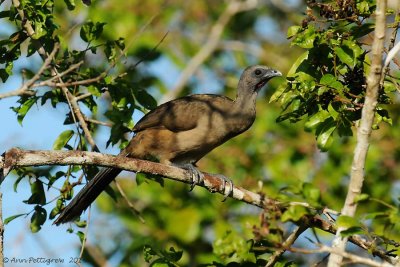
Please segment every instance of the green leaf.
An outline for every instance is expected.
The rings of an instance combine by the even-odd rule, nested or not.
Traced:
[[[17,188],[20,181],[24,178],[26,177],[24,175],[20,175],[16,180],[14,183],[13,188],[15,193],[16,191],[17,193]]]
[[[32,97],[26,100],[20,100],[24,102],[17,108],[12,108],[13,111],[17,113],[17,119],[20,125],[22,125],[22,122],[24,118],[30,109],[36,102],[38,98],[36,97]]]
[[[65,130],[58,136],[53,145],[53,149],[55,150],[59,150],[61,149],[67,144],[74,134],[74,131],[72,130]]]
[[[287,33],[287,38],[291,38],[295,35],[299,33],[302,29],[302,27],[300,26],[295,25],[290,27],[289,26]]]
[[[169,247],[171,248],[167,251],[165,250],[161,251],[161,253],[167,261],[172,262],[176,262],[180,260],[183,254],[183,251],[176,251],[174,247]]]
[[[353,35],[354,38],[359,38],[364,36],[372,32],[375,28],[375,24],[373,23],[363,23],[360,25],[356,25],[351,28],[350,32],[352,32],[349,34]]]
[[[46,35],[47,34],[47,30],[46,24],[45,26],[43,22],[36,21],[35,26],[34,34],[32,35],[32,39],[37,40]]]
[[[90,42],[99,38],[103,31],[103,28],[106,23],[102,23],[98,22],[94,23],[92,21],[88,21],[81,27],[80,34],[81,39],[86,42]]]
[[[353,135],[352,126],[352,122],[345,116],[340,116],[337,122],[338,122],[338,126],[337,127],[339,136],[351,136]]]
[[[12,221],[13,220],[17,218],[28,214],[22,213],[24,214],[19,214],[11,216],[5,219],[4,218],[4,223],[5,225]]]
[[[388,217],[388,214],[385,212],[373,212],[371,213],[367,213],[365,217],[364,215],[364,219],[367,220],[380,218],[384,218]]]
[[[49,219],[53,219],[57,216],[56,215],[60,213],[60,209],[58,207],[54,207],[51,211],[49,215]]]
[[[12,75],[13,65],[14,67],[13,61],[9,61],[5,63],[5,68],[0,68],[0,78],[4,83],[8,78],[8,77]],[[1,55],[1,50],[0,53]]]
[[[320,110],[312,116],[310,117],[308,117],[308,119],[304,125],[305,130],[307,131],[311,131],[316,130],[316,128],[328,118],[330,117],[330,115],[328,111],[324,110]]]
[[[380,108],[382,107],[378,107],[376,111],[376,117],[377,123],[378,123],[382,121],[388,123],[390,126],[393,123],[391,118],[390,117],[389,112],[385,109]]]
[[[116,45],[122,50],[126,49],[125,48],[125,39],[121,37],[119,39],[115,41]]]
[[[146,181],[146,175],[145,173],[137,172],[136,175],[135,179],[138,186],[139,186],[144,182]]]
[[[88,91],[88,92],[97,97],[100,97],[101,95],[101,91],[99,87],[98,86],[90,85],[87,87]]]
[[[308,212],[306,208],[302,206],[298,205],[292,205],[283,213],[281,218],[282,222],[292,221],[295,222],[301,219],[304,215],[308,214]]]
[[[304,183],[302,186],[302,193],[303,195],[307,200],[309,202],[313,205],[321,205],[319,204],[321,201],[321,193],[320,189],[316,187],[310,183]]]
[[[6,11],[1,11],[0,14],[0,18],[6,18],[10,16],[10,11],[8,10],[4,10]]]
[[[346,229],[353,227],[359,227],[361,226],[359,222],[353,217],[344,215],[340,215],[337,220],[336,222],[338,227],[340,227]]]
[[[278,88],[273,94],[270,99],[269,102],[270,103],[277,101],[283,94],[284,93],[289,90],[290,90],[291,86],[290,85],[282,84],[278,87]]]
[[[364,193],[365,194],[360,194],[355,197],[354,201],[357,203],[364,201],[369,199],[370,197],[369,195]]]
[[[81,244],[83,244],[85,238],[85,234],[81,231],[79,231],[76,233],[80,240]]]
[[[155,99],[151,95],[147,93],[147,91],[142,89],[138,89],[135,93],[135,96],[138,102],[144,107],[151,110],[157,107],[157,103]]]
[[[330,117],[317,127],[317,132],[316,130],[317,138],[317,145],[320,150],[324,152],[329,150],[330,147],[333,141],[333,137],[332,135],[336,128],[336,125],[332,117]]]
[[[336,222],[338,227],[344,228],[344,229],[341,233],[342,236],[350,236],[356,234],[361,234],[363,233],[362,226],[359,222],[359,221],[354,218],[349,216],[342,215],[340,216],[339,216]]]
[[[77,227],[81,228],[85,228],[87,225],[87,221],[85,220],[81,221],[79,220],[75,220],[74,223]]]
[[[153,256],[157,255],[156,251],[149,245],[145,244],[147,245],[144,245],[143,250],[144,258],[147,263],[149,263],[153,257]]]
[[[24,200],[23,202],[27,204],[38,204],[42,205],[46,204],[46,197],[45,195],[43,183],[40,180],[36,179],[36,181],[31,184],[31,192],[32,194],[28,200]]]
[[[256,262],[255,254],[251,252],[251,248],[252,244],[245,239],[239,234],[233,231],[228,231],[225,235],[221,237],[216,239],[213,244],[213,251],[217,256],[225,258],[230,258],[231,260],[240,259],[243,261]]]
[[[6,71],[5,69],[1,68],[0,69],[0,80],[1,78],[2,82],[6,82],[9,76],[9,75]]]
[[[336,47],[334,50],[341,61],[342,62],[347,65],[352,67],[355,63],[352,51],[345,46],[341,46],[343,47]]]
[[[309,51],[306,51],[298,57],[291,67],[287,74],[287,77],[295,77],[295,75],[301,63],[307,59],[308,59]]]
[[[67,6],[68,10],[74,10],[75,8],[75,1],[73,0],[64,0],[64,1]]]
[[[332,88],[340,90],[343,89],[344,86],[343,85],[340,81],[338,81],[336,77],[331,74],[326,74],[322,76],[320,80],[320,84],[325,85]]]
[[[145,261],[148,263],[154,259],[156,259],[149,265],[152,266],[177,266],[176,263],[178,261],[182,258],[183,252],[184,251],[176,251],[175,248],[171,247],[168,251],[166,250],[157,250],[152,247],[149,245],[144,245],[143,249],[143,253]]]
[[[309,49],[314,47],[314,40],[317,38],[318,34],[317,34],[315,29],[314,26],[310,25],[308,25],[308,26],[304,31],[300,32],[296,35],[292,41],[292,44],[299,46],[299,47]]]
[[[39,231],[46,220],[47,214],[46,210],[40,206],[36,206],[35,209],[35,210],[31,218],[30,228],[32,233],[35,233]]]

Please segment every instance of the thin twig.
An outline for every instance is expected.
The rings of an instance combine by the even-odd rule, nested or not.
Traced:
[[[142,58],[137,61],[133,66],[134,68],[136,67],[148,57],[153,53],[156,51],[156,50],[164,40],[166,38],[169,33],[169,31],[167,31],[158,43],[153,47],[151,51],[150,51]]]
[[[46,86],[50,86],[53,84],[52,82],[57,79],[64,76],[69,73],[79,68],[84,62],[85,61],[80,61],[80,62],[70,65],[68,69],[62,72],[57,75],[53,76],[48,79],[44,81],[39,82],[33,85],[32,87],[39,87]]]
[[[85,116],[85,118],[84,116],[85,121],[95,124],[104,126],[108,127],[112,127],[114,125],[111,123],[105,122],[89,118]]]
[[[134,205],[129,199],[126,195],[122,188],[117,180],[114,180],[115,183],[117,188],[121,195],[124,199],[126,203],[127,203],[134,215],[138,217],[139,220],[143,223],[145,223],[145,221],[143,217],[141,216],[140,212],[136,209]]]
[[[275,264],[283,254],[283,253],[291,247],[298,238],[307,228],[306,226],[302,225],[300,225],[291,233],[282,245],[282,248],[279,249],[275,251],[271,257],[269,259],[267,265],[266,263],[266,267],[271,267],[275,265]]]
[[[86,93],[85,93],[75,97],[76,101],[79,101],[91,96],[92,96],[92,93],[88,92]]]

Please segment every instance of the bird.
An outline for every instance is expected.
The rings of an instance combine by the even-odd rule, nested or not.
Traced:
[[[192,174],[192,190],[194,185],[202,182],[203,175],[196,167],[196,163],[208,153],[225,142],[249,129],[255,120],[256,116],[256,98],[259,91],[273,77],[282,76],[281,72],[272,68],[261,65],[253,65],[244,69],[240,77],[237,87],[236,98],[233,100],[225,96],[213,94],[194,94],[175,99],[160,105],[142,117],[133,128],[134,135],[129,143],[118,155],[122,156],[154,161],[164,164],[177,166],[189,170]],[[61,212],[54,224],[59,225],[77,219],[115,178],[123,170],[115,168],[104,168],[93,177]],[[233,189],[232,181],[222,177],[225,181],[230,183],[230,194]]]

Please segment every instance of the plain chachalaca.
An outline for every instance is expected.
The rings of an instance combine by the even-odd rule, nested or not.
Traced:
[[[196,179],[193,183],[201,182],[202,174],[193,166],[204,156],[212,150],[233,137],[238,135],[247,130],[254,122],[256,115],[256,98],[259,91],[271,78],[282,75],[279,71],[260,65],[255,65],[245,69],[239,80],[236,99],[232,100],[224,96],[208,94],[191,95],[164,103],[144,116],[133,128],[134,136],[125,149],[121,151],[120,155],[134,158],[154,160],[164,164],[175,165],[190,170]],[[63,210],[54,223],[58,225],[73,220],[79,216],[115,178],[122,170],[111,168],[105,168],[89,181],[77,195]],[[233,184],[229,189],[233,190]]]

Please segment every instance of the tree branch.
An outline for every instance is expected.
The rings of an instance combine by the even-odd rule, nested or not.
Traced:
[[[12,168],[27,166],[60,165],[95,165],[105,167],[112,167],[130,171],[148,173],[159,175],[178,181],[186,183],[191,183],[191,173],[183,169],[176,167],[148,161],[118,156],[113,156],[95,152],[75,151],[50,151],[40,150],[36,151],[30,150],[23,150],[16,148],[12,148],[6,152],[4,156],[3,173],[3,178],[9,173]],[[280,204],[279,202],[265,197],[240,187],[234,186],[233,192],[231,197],[262,208]],[[212,192],[218,192],[225,195],[229,190],[229,185],[224,189],[224,183],[220,178],[204,173],[204,184],[202,186]]]
[[[36,94],[36,92],[29,89],[34,85],[36,81],[40,79],[41,74],[47,69],[49,68],[52,60],[59,48],[59,45],[56,43],[51,53],[50,54],[43,63],[41,67],[35,75],[29,80],[22,85],[19,89],[11,91],[6,93],[0,94],[0,99],[6,98],[8,97],[26,95],[31,95],[31,96]]]
[[[23,150],[16,148],[12,148],[4,153],[0,158],[0,184],[6,175],[14,168],[29,166],[58,165],[93,165],[118,168],[129,171],[148,173],[162,176],[166,178],[185,183],[191,183],[191,173],[186,170],[173,166],[137,159],[103,154],[95,152],[77,151],[47,151],[41,150],[37,151],[29,150]],[[279,209],[283,212],[290,203],[283,203],[261,194],[250,191],[238,186],[234,186],[231,198],[268,210],[275,209]],[[336,226],[332,223],[323,219],[318,215],[308,215],[302,217],[296,224],[302,227],[311,227],[319,229],[332,234],[336,234]],[[360,236],[355,235],[350,238],[351,242],[364,249],[369,250],[374,254],[389,262],[393,260],[384,249],[379,248],[374,242],[365,240]],[[218,177],[204,172],[204,183],[199,185],[204,188],[213,193],[217,192],[223,195],[229,191],[229,186],[224,189],[224,182]],[[294,203],[295,206],[300,203]]]
[[[342,215],[354,217],[357,206],[356,198],[361,192],[364,179],[364,173],[365,165],[369,144],[369,139],[372,129],[380,86],[382,71],[382,58],[384,46],[384,40],[386,28],[386,0],[377,0],[376,21],[374,40],[372,46],[372,55],[370,72],[367,78],[367,84],[366,95],[361,117],[360,124],[357,130],[357,143],[354,152],[349,188],[344,205],[342,209]],[[346,229],[340,227],[337,231],[336,236],[332,243],[333,248],[344,253],[347,239],[341,236],[341,232]],[[342,253],[334,253],[329,258],[328,267],[332,267],[341,266],[343,258]]]
[[[389,263],[383,262],[379,262],[363,257],[337,249],[338,248],[332,248],[328,246],[322,245],[321,245],[319,249],[311,250],[308,249],[294,248],[289,249],[293,252],[297,252],[305,254],[325,253],[327,252],[331,254],[332,255],[338,255],[343,258],[349,259],[351,262],[349,263],[359,263],[367,266],[380,267],[394,267],[396,266]]]

